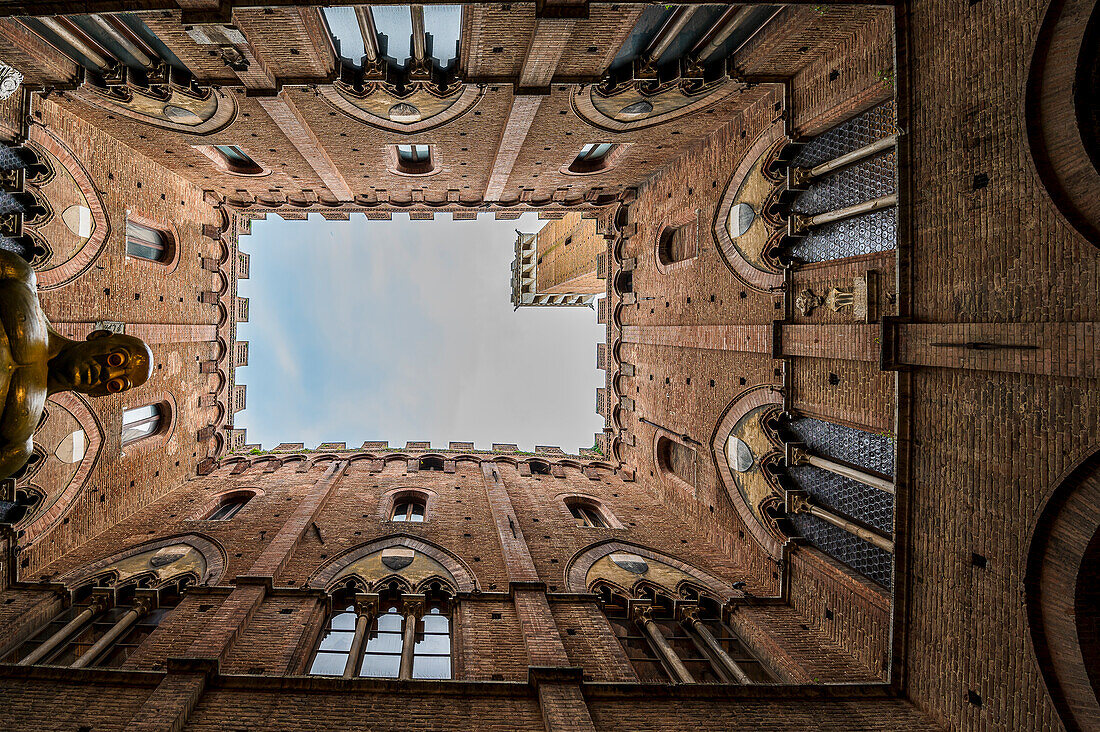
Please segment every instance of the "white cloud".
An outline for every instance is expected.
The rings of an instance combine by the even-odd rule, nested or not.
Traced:
[[[389,439],[392,445],[425,438],[442,447],[448,440],[474,440],[480,448],[495,442],[515,442],[528,449],[535,444],[557,444],[568,450],[591,444],[592,434],[603,426],[594,411],[594,389],[602,383],[602,373],[594,368],[595,344],[605,333],[590,309],[524,308],[515,313],[510,303],[510,273],[515,227],[529,232],[541,225],[532,215],[516,221],[452,222],[443,214],[438,221],[411,222],[399,214],[393,222],[369,222],[357,216],[350,222],[254,221],[254,236],[242,239],[242,248],[251,253],[252,280],[242,281],[242,294],[250,297],[250,323],[240,325],[240,338],[251,339],[250,365],[238,378],[249,385],[249,408],[237,416],[238,425],[248,427],[250,443],[345,441],[355,445],[366,439]]]

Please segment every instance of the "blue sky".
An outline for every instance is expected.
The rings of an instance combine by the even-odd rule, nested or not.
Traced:
[[[308,448],[328,441],[345,441],[350,448],[368,440],[388,440],[393,447],[411,440],[428,440],[443,448],[448,441],[474,441],[479,450],[497,442],[513,442],[528,451],[536,444],[557,445],[568,451],[591,446],[603,420],[594,413],[595,389],[603,384],[603,372],[595,368],[596,345],[606,332],[589,308],[523,308],[514,312],[510,300],[510,270],[516,230],[537,231],[544,223],[529,213],[517,221],[498,221],[484,214],[475,221],[452,221],[448,213],[430,221],[409,221],[407,214],[394,214],[394,221],[369,221],[355,213],[350,221],[326,221],[316,214],[307,221],[284,221],[276,216],[252,223],[252,235],[240,238],[241,249],[250,254],[250,279],[239,281],[239,294],[250,299],[249,322],[238,325],[238,338],[249,341],[249,366],[237,369],[237,382],[247,384],[247,409],[236,414],[236,425],[247,428],[247,440],[269,449],[281,442],[304,442]]]

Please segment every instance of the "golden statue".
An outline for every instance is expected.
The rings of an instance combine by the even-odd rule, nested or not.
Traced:
[[[57,333],[50,325],[39,304],[35,272],[27,262],[12,252],[0,249],[0,395],[4,399],[0,418],[0,479],[9,477],[25,464],[32,452],[34,432],[41,418],[46,398],[51,394],[71,390],[94,397],[117,393],[142,384],[148,379],[153,361],[151,351],[143,341],[135,337],[103,330],[92,331],[83,342],[71,340]]]

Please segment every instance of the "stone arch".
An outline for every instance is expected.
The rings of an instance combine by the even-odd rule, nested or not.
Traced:
[[[756,512],[756,507],[749,503],[740,489],[725,456],[726,440],[743,417],[758,408],[767,405],[782,405],[783,398],[778,386],[760,385],[745,390],[735,398],[720,416],[711,440],[711,453],[720,479],[735,509],[748,530],[769,555],[776,559],[781,558],[782,546],[778,539],[763,526]]]
[[[349,85],[338,82],[318,88],[321,97],[333,107],[349,117],[375,128],[409,134],[427,131],[463,116],[477,105],[485,91],[473,85],[461,85],[461,89],[450,93],[451,99],[426,88],[417,87],[411,94],[399,99],[391,94],[384,84],[367,84],[364,92],[358,93]],[[409,104],[416,101],[416,108],[425,107],[425,101],[434,102],[431,107],[440,107],[427,116],[406,122],[394,121],[388,113],[396,103]],[[372,97],[378,97],[378,101],[385,99],[376,109],[372,109]],[[383,117],[383,107],[387,113]]]
[[[733,206],[738,203],[743,188],[750,178],[758,177],[767,156],[778,147],[784,147],[789,141],[785,123],[778,123],[770,126],[760,133],[735,170],[716,209],[712,229],[721,257],[734,275],[749,288],[767,293],[783,285],[783,274],[766,268],[761,258],[753,253],[747,252],[731,237],[726,224]],[[759,228],[764,227],[764,217],[757,211],[755,226]],[[762,249],[763,241],[757,241],[754,234],[754,244],[751,249]]]
[[[625,84],[609,93],[598,85],[577,85],[571,97],[571,105],[577,116],[594,128],[615,133],[623,133],[655,126],[692,114],[696,114],[740,91],[743,87],[726,77],[697,90],[686,84],[663,85],[654,93],[644,93],[641,86],[633,83]],[[640,104],[648,105],[648,112],[644,117],[629,119],[613,114],[615,108],[635,107]]]
[[[309,460],[310,469],[321,462],[325,462],[337,460],[341,457],[335,453],[324,453],[311,457]]]
[[[405,534],[395,534],[360,545],[344,552],[330,560],[315,572],[307,583],[310,588],[326,590],[340,577],[340,573],[357,561],[384,549],[392,547],[404,547],[423,554],[441,565],[454,578],[454,586],[458,592],[474,592],[480,588],[473,572],[457,556],[446,550],[421,538]]]
[[[197,550],[201,555],[205,564],[202,575],[197,584],[208,585],[216,585],[221,580],[226,566],[227,554],[216,540],[198,533],[189,533],[166,537],[137,545],[77,568],[60,576],[56,581],[71,589],[75,589],[103,573],[124,560],[145,553],[179,544],[185,544]]]
[[[41,124],[32,124],[29,131],[29,139],[43,148],[57,159],[72,177],[87,203],[94,226],[88,239],[72,257],[58,266],[35,273],[39,290],[51,290],[72,282],[89,269],[104,250],[110,231],[110,225],[102,198],[88,173],[72,151],[51,131]]]
[[[1088,456],[1065,474],[1047,501],[1035,525],[1028,551],[1024,582],[1029,631],[1036,656],[1047,690],[1067,730],[1100,728],[1100,614],[1098,608],[1100,569],[1100,450],[1094,444]]]
[[[723,603],[740,594],[731,584],[686,562],[639,545],[616,540],[606,540],[584,548],[572,556],[567,564],[564,574],[565,583],[569,592],[588,593],[587,579],[589,571],[597,561],[615,552],[625,552],[634,554],[668,566],[685,574]]]
[[[261,488],[252,486],[246,486],[226,489],[214,494],[196,511],[192,515],[192,520],[206,520],[210,514],[229,500],[247,496],[247,502],[251,502],[255,498],[265,495],[265,491]],[[241,510],[245,510],[243,506]]]
[[[1100,197],[1095,196],[1100,187],[1100,114],[1096,108],[1097,78],[1100,74],[1100,11],[1095,0],[1066,0],[1051,4],[1037,36],[1027,84],[1024,110],[1029,146],[1037,175],[1057,208],[1071,225],[1089,242],[1100,248]]]
[[[233,96],[218,88],[210,87],[197,92],[170,83],[167,99],[160,99],[143,92],[140,86],[128,85],[125,90],[131,98],[129,103],[113,98],[88,82],[70,93],[75,97],[94,106],[152,126],[193,135],[208,135],[223,130],[233,123],[237,115],[237,104]],[[151,107],[167,102],[172,107],[185,108],[202,121],[198,124],[192,125],[176,122],[163,114],[156,116],[148,113]],[[145,99],[145,103],[136,103],[135,94]]]
[[[87,437],[85,453],[76,471],[63,491],[57,496],[49,507],[44,507],[33,520],[21,530],[21,540],[24,545],[31,545],[67,513],[73,502],[84,486],[97,461],[104,439],[104,433],[101,423],[84,398],[73,392],[59,392],[50,396],[48,401],[56,404],[72,414]]]

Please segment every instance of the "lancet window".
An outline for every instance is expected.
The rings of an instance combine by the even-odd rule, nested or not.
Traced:
[[[452,644],[451,623],[452,599],[446,590],[434,586],[424,594],[404,592],[392,584],[380,593],[360,593],[356,584],[350,583],[332,595],[333,609],[319,640],[308,672],[315,675],[412,679],[448,679],[452,677]]]
[[[772,682],[771,675],[722,619],[721,609],[713,599],[690,590],[684,593],[692,597],[676,598],[650,586],[639,587],[634,598],[606,584],[598,584],[595,588],[601,607],[640,680],[644,682],[753,684]]]
[[[9,651],[3,658],[3,662],[24,665],[42,664],[75,668],[95,667],[102,668],[120,668],[137,651],[145,640],[167,617],[180,600],[183,590],[193,578],[188,576],[154,589],[143,587],[144,579],[122,587],[86,587],[76,593],[78,600],[55,616],[32,636]]]

